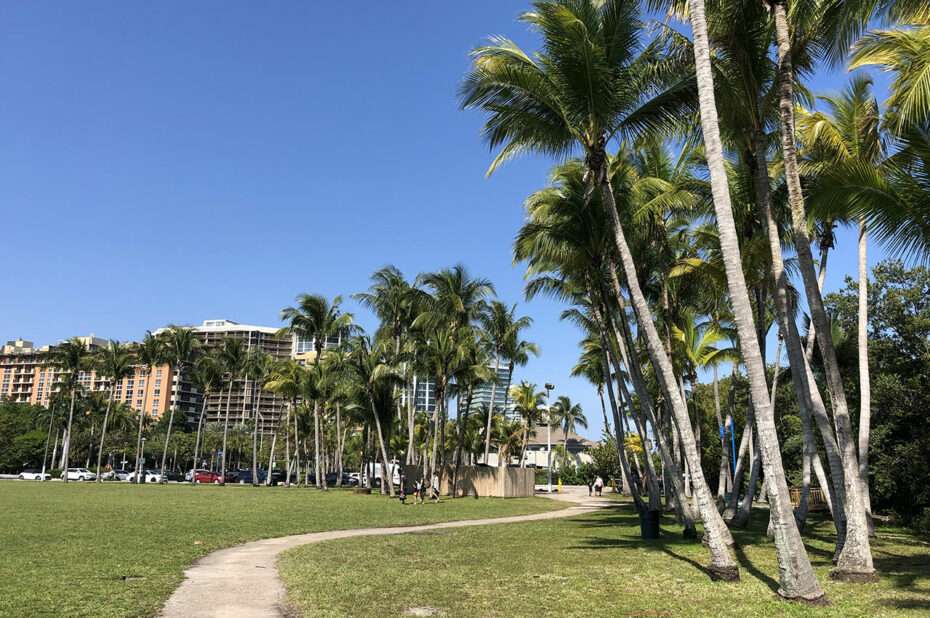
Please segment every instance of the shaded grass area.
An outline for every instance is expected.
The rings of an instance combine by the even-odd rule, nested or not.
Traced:
[[[755,510],[749,530],[734,532],[742,580],[738,585],[710,581],[703,569],[710,559],[700,543],[685,541],[672,517],[662,519],[662,540],[640,540],[638,516],[629,503],[611,509],[565,519],[444,530],[437,534],[394,537],[364,537],[329,541],[288,550],[278,566],[287,588],[288,601],[298,614],[318,616],[398,616],[413,608],[427,608],[455,616],[612,616],[635,615],[698,616],[837,616],[930,614],[930,544],[896,528],[880,527],[872,549],[882,580],[877,584],[853,585],[829,581],[833,543],[832,523],[820,517],[813,517],[804,533],[817,575],[834,605],[826,608],[812,608],[776,600],[777,574],[774,546],[766,537],[767,511]]]
[[[353,495],[351,491],[303,489],[167,485],[29,483],[12,481],[0,483],[0,616],[127,616],[154,615],[183,578],[183,570],[199,557],[211,551],[245,541],[300,533],[371,526],[410,525],[442,521],[527,514],[566,507],[546,498],[459,500],[414,507],[377,495]]]

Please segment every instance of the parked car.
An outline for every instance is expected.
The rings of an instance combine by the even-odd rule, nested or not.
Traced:
[[[274,485],[284,483],[286,475],[285,470],[277,469],[272,472],[271,484]],[[296,472],[292,472],[290,482],[295,484],[297,481],[297,477]],[[310,477],[314,479],[314,481],[309,482],[315,482],[315,478],[311,473]]]
[[[125,481],[131,473],[130,471],[123,469],[118,470],[111,470],[106,472],[101,475],[101,480],[110,480]]]
[[[51,475],[47,473],[43,474],[41,470],[37,469],[24,469],[18,477],[20,481],[21,480],[34,480],[38,481],[47,480],[51,480]]]
[[[62,472],[61,477],[63,480],[66,474],[69,481],[75,480],[76,481],[91,481],[96,480],[96,475],[85,468],[67,468],[67,470]]]
[[[235,468],[225,470],[225,483],[235,483],[237,480],[239,474],[245,470]]]
[[[167,481],[182,482],[186,479],[180,472],[173,471],[169,471],[166,475]]]
[[[222,478],[218,473],[208,470],[198,470],[194,477],[195,484],[209,483],[216,484],[221,484]]]
[[[247,470],[240,470],[236,476],[234,481],[238,484],[252,484],[253,480],[253,471],[249,469]],[[267,474],[259,468],[257,475],[259,484],[264,484],[267,478]]]
[[[142,472],[144,478],[143,483],[157,483],[161,482],[161,471],[158,469],[153,469],[151,470],[145,470]],[[138,483],[138,476],[136,472],[131,472],[125,480],[131,483]]]

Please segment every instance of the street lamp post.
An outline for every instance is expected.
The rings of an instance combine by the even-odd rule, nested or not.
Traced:
[[[554,389],[554,385],[550,383],[545,384],[547,403],[547,492],[552,493],[552,467],[551,444],[551,406],[550,391]]]

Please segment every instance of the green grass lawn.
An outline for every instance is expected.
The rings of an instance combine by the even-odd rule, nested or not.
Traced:
[[[697,616],[713,615],[746,616],[837,616],[930,614],[930,545],[893,528],[880,528],[872,548],[882,580],[877,584],[856,585],[832,583],[828,577],[832,552],[831,524],[818,517],[806,531],[809,552],[819,578],[835,606],[828,608],[811,608],[774,600],[777,574],[774,545],[765,538],[766,511],[755,511],[750,529],[735,533],[742,580],[739,584],[712,583],[701,569],[710,559],[701,544],[684,541],[672,517],[664,518],[661,540],[644,541],[639,538],[638,518],[630,504],[618,508],[566,519],[444,530],[431,534],[343,539],[295,548],[284,554],[278,567],[287,586],[288,601],[297,612],[309,616],[399,616],[413,608],[430,608],[454,616],[613,616],[636,615]]]
[[[567,507],[546,498],[513,500],[493,499],[447,501],[439,505],[401,507],[398,502],[378,495],[358,496],[345,489],[324,493],[314,489],[300,489],[171,485],[166,486],[111,484],[1,482],[0,487],[0,616],[134,616],[155,614],[182,579],[184,569],[199,557],[213,550],[249,540],[299,533],[380,525],[409,525],[450,520],[525,514]]]

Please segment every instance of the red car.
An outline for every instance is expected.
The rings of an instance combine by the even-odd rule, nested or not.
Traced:
[[[218,484],[222,482],[222,476],[212,471],[206,470],[198,470],[194,477],[194,481],[196,484],[205,483],[209,483]]]

